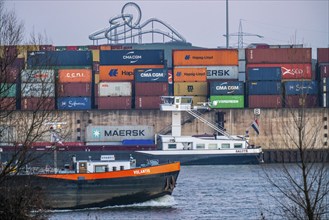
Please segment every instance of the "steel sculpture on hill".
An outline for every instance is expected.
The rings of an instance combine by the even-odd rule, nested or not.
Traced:
[[[96,31],[89,35],[89,39],[97,42],[100,40],[106,39],[112,44],[127,43],[128,38],[132,41],[129,43],[134,43],[135,37],[138,37],[138,43],[142,43],[142,39],[143,35],[151,34],[151,42],[154,43],[155,41],[155,35],[160,35],[164,43],[168,39],[173,42],[186,42],[185,38],[181,35],[172,27],[168,24],[156,18],[151,18],[147,20],[143,23],[141,23],[142,13],[140,7],[136,3],[130,2],[124,5],[121,11],[121,15],[115,16],[109,20],[110,26],[100,30]],[[127,11],[130,6],[137,11],[137,15],[135,16]],[[164,30],[155,28],[155,25],[159,25]]]

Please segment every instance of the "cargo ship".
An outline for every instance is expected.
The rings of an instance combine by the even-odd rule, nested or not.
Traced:
[[[192,97],[186,96],[163,96],[162,98],[163,102],[159,108],[163,111],[172,111],[172,135],[159,135],[160,146],[161,150],[137,151],[135,155],[140,158],[143,154],[145,157],[159,159],[160,162],[171,161],[180,161],[182,165],[217,165],[240,164],[258,164],[263,162],[263,153],[260,146],[253,146],[249,145],[247,137],[244,136],[232,135],[201,117],[197,110],[199,108],[207,108],[210,103],[206,103],[202,106],[199,107],[195,105],[192,110]],[[181,136],[181,112],[186,111],[212,128],[222,135],[207,135]]]
[[[86,160],[77,160],[73,159],[73,169],[64,169],[50,173],[45,172],[39,174],[25,174],[10,176],[7,183],[12,187],[17,187],[21,184],[28,184],[35,189],[39,189],[44,196],[46,209],[78,209],[119,205],[125,205],[143,202],[167,195],[171,195],[175,187],[180,170],[180,163],[176,162],[160,164],[157,161],[151,160],[139,167],[136,167],[136,160],[131,157],[130,160],[123,161],[119,160],[115,160],[114,155],[102,155],[100,161]]]

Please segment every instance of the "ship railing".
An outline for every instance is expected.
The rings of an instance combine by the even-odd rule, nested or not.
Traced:
[[[195,118],[195,117],[189,114],[184,117],[183,118],[181,124],[184,125],[186,123],[192,122]],[[169,133],[170,133],[171,129],[172,129],[172,125],[168,125],[168,126],[164,128],[157,133],[165,135]],[[208,109],[203,109],[200,111],[198,111],[198,114],[201,115],[208,111]]]
[[[222,134],[228,138],[232,139],[236,139],[235,138],[225,131],[214,124],[206,120],[205,118],[201,117],[201,113],[200,113],[196,110],[187,110],[187,112],[204,123],[215,130],[216,131]]]

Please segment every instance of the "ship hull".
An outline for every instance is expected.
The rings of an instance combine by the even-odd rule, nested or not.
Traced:
[[[179,163],[171,163],[173,164],[162,165],[151,167],[147,167],[129,170],[109,172],[114,174],[114,176],[96,176],[92,174],[65,174],[35,175],[22,175],[14,176],[9,180],[11,186],[18,186],[18,184],[28,184],[34,189],[40,190],[45,200],[46,208],[53,209],[77,209],[131,204],[143,202],[166,195],[171,195],[175,186],[179,172]],[[131,171],[133,174],[126,174]],[[123,172],[122,177],[120,172]]]
[[[234,153],[222,154],[210,154],[204,153],[200,154],[191,152],[189,152],[190,154],[181,153],[179,154],[166,154],[165,155],[166,151],[156,151],[150,150],[152,151],[87,151],[89,152],[81,151],[61,151],[56,154],[58,159],[57,164],[60,168],[64,166],[64,161],[69,161],[73,154],[79,158],[84,159],[88,159],[91,155],[91,158],[98,158],[102,155],[107,154],[113,154],[117,159],[122,160],[128,159],[132,155],[137,161],[137,166],[147,162],[145,161],[148,159],[157,159],[161,163],[166,163],[169,161],[177,161],[181,162],[181,165],[229,165],[254,164],[258,164],[262,162],[263,154],[262,152],[251,153],[247,154],[238,154]],[[52,151],[47,154],[43,155],[43,157],[39,159],[39,164],[52,166],[54,156]],[[10,155],[2,155],[5,157]],[[156,154],[153,152],[160,152]]]
[[[211,154],[206,152],[202,153],[195,153],[191,152],[187,153],[183,152],[177,152],[153,151],[145,152],[147,151],[141,151],[134,154],[135,157],[141,159],[139,160],[143,160],[146,158],[154,159],[158,159],[160,163],[172,161],[180,161],[181,165],[232,165],[255,164],[259,164],[263,162],[263,152],[247,153],[241,153]]]

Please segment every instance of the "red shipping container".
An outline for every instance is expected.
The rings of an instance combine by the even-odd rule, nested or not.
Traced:
[[[155,82],[137,83],[136,81],[135,86],[135,95],[138,96],[164,96],[168,95],[168,91],[169,87],[168,83],[164,82]]]
[[[248,104],[249,108],[281,108],[284,106],[282,105],[283,97],[280,95],[249,95],[248,100]]]
[[[62,97],[79,96],[91,96],[91,83],[61,83],[59,84],[58,85],[58,96]]]
[[[5,97],[7,98],[0,98],[0,111],[7,111],[16,110],[16,98],[11,98]]]
[[[136,96],[135,99],[135,109],[160,109],[161,97],[159,96]]]
[[[270,48],[268,49],[246,49],[246,58],[247,64],[255,63],[254,64],[268,63],[272,64],[277,63],[311,63],[312,59],[311,48]]]
[[[295,63],[277,64],[272,63],[270,64],[247,64],[247,70],[248,68],[265,67],[280,67],[281,69],[282,79],[314,79],[312,72],[312,67],[311,63],[306,64],[304,63],[299,63],[293,64]]]
[[[131,96],[122,96],[120,97],[98,97],[98,109],[117,110],[127,109],[131,109]]]
[[[66,50],[72,50],[70,51],[74,50],[72,51],[78,50],[78,46],[68,46],[67,45]]]
[[[88,48],[90,50],[99,50],[100,46],[96,45],[89,45]]]
[[[4,72],[1,73],[0,77],[0,81],[1,83],[5,82],[6,83],[16,83],[19,77],[19,74],[20,70],[16,67],[7,67]]]
[[[21,103],[21,110],[54,110],[55,108],[55,98],[40,98],[33,97],[29,98],[22,98]]]
[[[327,65],[321,65],[320,68],[320,76],[321,80],[323,78],[329,78],[329,64],[325,64]]]
[[[320,63],[329,63],[329,48],[317,48],[317,62]]]
[[[288,108],[302,108],[300,107],[309,108],[319,107],[318,100],[318,96],[314,95],[287,95],[285,98],[285,107]]]
[[[40,45],[39,48],[40,51],[55,51],[55,46],[49,45]]]

